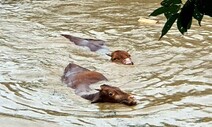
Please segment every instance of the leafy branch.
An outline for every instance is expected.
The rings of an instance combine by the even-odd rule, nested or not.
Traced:
[[[192,21],[192,17],[196,19],[201,27],[201,22],[204,15],[208,15],[212,17],[212,0],[187,0],[184,5],[182,2],[182,0],[163,0],[161,3],[161,7],[160,7],[152,12],[150,15],[151,16],[157,16],[163,13],[167,20],[162,30],[161,36],[160,36],[159,40],[167,33],[175,22],[177,19],[177,27],[179,31],[183,34],[189,29],[191,28]]]

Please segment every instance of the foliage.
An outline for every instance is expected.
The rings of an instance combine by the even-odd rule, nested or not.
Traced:
[[[187,0],[184,5],[181,0],[163,0],[161,3],[161,7],[160,7],[152,12],[150,15],[151,16],[157,16],[163,13],[167,20],[162,30],[161,36],[160,36],[159,40],[166,34],[175,22],[177,19],[177,27],[179,31],[183,34],[189,29],[190,29],[192,22],[192,17],[198,20],[199,25],[201,26],[201,22],[204,15],[208,15],[212,17],[212,0]]]

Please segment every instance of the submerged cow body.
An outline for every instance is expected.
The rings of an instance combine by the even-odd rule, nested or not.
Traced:
[[[87,47],[91,50],[89,51],[97,52],[102,49],[107,50],[107,51],[106,55],[110,56],[112,62],[121,63],[125,65],[133,65],[134,63],[132,62],[130,54],[128,52],[121,50],[117,50],[111,53],[108,52],[110,51],[106,48],[105,43],[105,41],[97,39],[90,39],[82,38],[70,35],[64,34],[60,34],[65,37],[75,44],[75,45]]]
[[[105,84],[100,86],[100,89],[95,89],[98,91],[94,93],[90,93],[91,89],[89,86],[90,85],[94,83],[96,83],[100,81],[107,80],[107,78],[103,75],[100,73],[95,71],[91,71],[78,65],[71,63],[65,68],[63,76],[61,78],[62,82],[64,82],[69,87],[73,88],[75,91],[75,93],[85,99],[89,100],[93,103],[105,102],[118,103],[122,103],[130,106],[132,105],[136,105],[136,101],[133,96],[125,92],[124,92],[117,87],[114,87],[109,85],[105,85]]]

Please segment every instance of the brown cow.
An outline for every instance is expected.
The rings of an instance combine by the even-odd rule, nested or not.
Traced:
[[[101,49],[109,50],[105,48],[105,41],[97,39],[89,39],[77,37],[70,35],[64,34],[60,34],[65,37],[75,44],[75,45],[88,47],[91,51],[96,52],[98,52],[98,50],[103,50]],[[133,62],[132,62],[130,54],[128,52],[121,50],[117,50],[115,51],[110,54],[111,53],[105,53],[112,58],[111,59],[112,62],[121,63],[125,65],[133,65]],[[108,50],[107,52],[109,52]]]
[[[117,87],[110,86],[105,84],[100,86],[100,89],[96,90],[98,91],[94,93],[90,93],[91,89],[89,86],[90,85],[94,83],[96,83],[100,81],[107,80],[107,78],[99,72],[91,71],[78,65],[71,63],[65,68],[64,73],[61,79],[67,86],[72,88],[76,90],[75,91],[76,94],[81,96],[81,97],[91,101],[92,103],[105,102],[118,103],[122,103],[128,105],[136,105],[136,101],[133,96],[125,92],[124,92]]]

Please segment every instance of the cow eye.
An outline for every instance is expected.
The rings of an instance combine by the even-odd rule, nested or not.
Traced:
[[[109,96],[112,96],[114,94],[111,92],[109,92]]]
[[[113,58],[113,60],[117,60],[117,58]]]

